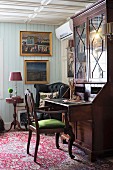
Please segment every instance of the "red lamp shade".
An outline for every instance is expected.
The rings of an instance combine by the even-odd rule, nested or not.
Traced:
[[[22,81],[22,79],[21,72],[10,72],[9,81]]]

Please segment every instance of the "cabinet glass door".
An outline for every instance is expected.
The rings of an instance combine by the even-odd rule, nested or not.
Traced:
[[[75,75],[76,79],[79,79],[86,80],[87,75],[86,74],[86,66],[87,62],[86,55],[86,23],[84,23],[80,25],[75,27],[75,53],[76,59],[75,57],[76,62],[75,71]]]
[[[89,81],[107,81],[107,59],[105,43],[105,38],[102,34],[102,25],[105,21],[105,16],[103,15],[99,15],[89,20],[89,52]]]

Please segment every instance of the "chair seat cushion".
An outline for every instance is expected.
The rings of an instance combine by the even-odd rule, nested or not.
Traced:
[[[47,120],[42,120],[38,121],[39,125],[39,128],[42,129],[51,129],[60,128],[64,128],[65,127],[65,123],[62,122],[58,120],[54,119],[45,119]],[[34,126],[36,126],[34,121],[32,124]]]

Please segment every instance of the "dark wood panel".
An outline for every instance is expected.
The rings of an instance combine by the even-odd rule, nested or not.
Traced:
[[[91,104],[89,105],[84,105],[73,107],[72,107],[68,110],[70,110],[69,114],[70,112],[69,117],[69,121],[72,122],[82,120],[92,120],[92,114],[91,110],[92,110]]]
[[[94,148],[97,152],[100,148],[100,150],[105,150],[112,149],[113,147],[113,114],[113,83],[108,82],[103,88],[102,91],[100,91],[99,95],[97,95],[93,102],[93,106],[92,113],[94,124]]]
[[[88,148],[88,149],[92,150],[92,121],[78,121],[77,124],[77,129],[76,142],[77,142],[83,146]]]

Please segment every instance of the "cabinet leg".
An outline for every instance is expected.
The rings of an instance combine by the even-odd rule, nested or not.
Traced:
[[[90,153],[89,158],[89,159],[91,162],[95,162],[96,161],[96,157],[94,153]]]

